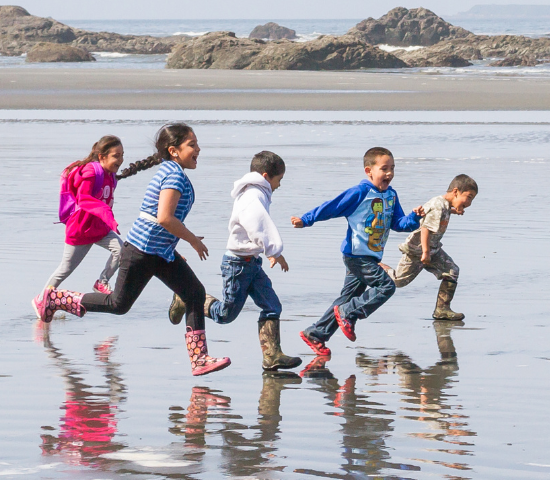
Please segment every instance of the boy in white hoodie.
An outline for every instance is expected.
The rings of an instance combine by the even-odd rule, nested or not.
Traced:
[[[272,192],[278,188],[285,172],[285,162],[275,153],[263,151],[254,156],[251,163],[250,172],[234,183],[231,195],[235,199],[229,225],[229,238],[221,266],[223,285],[223,296],[221,301],[207,294],[204,310],[205,315],[220,324],[230,323],[236,319],[249,296],[261,310],[259,320],[259,335],[263,356],[262,366],[264,370],[277,370],[283,368],[294,368],[301,364],[301,358],[284,355],[280,346],[280,316],[282,307],[269,278],[262,268],[262,252],[269,259],[271,269],[278,263],[283,271],[288,271],[288,265],[282,254],[283,243],[279,233],[269,213]],[[185,304],[175,295],[170,310],[170,318],[173,323],[185,312]]]

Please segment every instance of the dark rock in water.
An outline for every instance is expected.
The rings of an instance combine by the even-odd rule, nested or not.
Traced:
[[[238,39],[233,32],[213,32],[176,46],[168,58],[166,68],[205,68],[267,70],[342,70],[366,68],[400,68],[408,65],[394,56],[351,36],[324,36],[309,42],[297,43],[286,40],[276,41],[267,43],[261,40]]]
[[[265,45],[265,41],[254,39],[253,40],[237,38],[233,32],[211,32],[176,46],[168,57],[166,67],[176,69],[205,69],[209,68],[222,69],[245,69],[251,62],[253,57],[259,53]]]
[[[529,66],[527,67],[535,66],[541,63],[536,57],[530,55],[526,56],[515,55],[511,55],[501,60],[496,61],[489,64],[489,66],[496,67],[502,67],[525,66]]]
[[[364,20],[348,31],[348,34],[356,36],[368,43],[375,45],[380,44],[386,44],[396,46],[428,46],[433,45],[445,39],[466,37],[470,32],[460,27],[456,27],[442,19],[431,11],[424,8],[408,9],[401,7],[397,7],[378,19],[369,18]]]
[[[364,68],[402,68],[408,65],[392,55],[349,35],[339,36],[332,36],[326,35],[311,41],[298,43],[285,41],[269,43],[247,68],[251,69],[278,70],[352,70]]]
[[[145,54],[158,53],[169,53],[174,46],[183,40],[181,36],[165,37],[136,36],[102,32],[98,33],[75,29],[49,18],[38,17],[31,15],[22,7],[10,6],[0,6],[0,55],[17,56],[30,51],[35,44],[42,42],[62,44],[70,44],[76,47],[80,47],[88,51],[102,51]]]
[[[27,52],[26,62],[78,62],[95,61],[95,59],[90,53],[83,49],[64,44],[42,42],[34,45],[28,53]]]
[[[532,38],[520,36],[504,35],[496,36],[476,35],[472,34],[466,37],[447,40],[432,46],[413,51],[397,50],[392,53],[412,67],[433,66],[433,59],[445,55],[456,55],[466,60],[481,60],[485,58],[502,58],[511,56],[532,57],[539,59],[550,59],[550,39],[544,38]]]
[[[270,22],[264,25],[260,25],[256,26],[250,34],[248,39],[257,39],[276,40],[287,39],[292,40],[297,38],[296,31],[283,26],[278,25],[278,23]]]

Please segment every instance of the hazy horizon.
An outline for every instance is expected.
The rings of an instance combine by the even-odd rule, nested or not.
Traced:
[[[57,20],[115,20],[119,19],[132,20],[210,20],[222,19],[267,20],[304,19],[362,19],[370,17],[378,18],[397,6],[402,6],[408,9],[422,7],[426,8],[443,17],[463,13],[478,5],[517,5],[521,6],[540,5],[549,6],[549,1],[540,1],[510,2],[510,0],[468,0],[458,3],[451,0],[430,0],[419,2],[401,2],[382,0],[376,3],[357,0],[348,0],[344,3],[337,4],[321,0],[279,0],[276,5],[268,5],[251,0],[237,0],[230,2],[219,0],[211,0],[200,3],[187,0],[163,0],[153,3],[143,0],[120,0],[115,3],[109,0],[97,0],[91,5],[59,0],[25,0],[11,4],[23,7],[32,15],[53,18]]]

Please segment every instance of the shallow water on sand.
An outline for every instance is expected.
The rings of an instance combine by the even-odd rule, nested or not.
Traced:
[[[550,477],[548,392],[550,379],[548,226],[550,117],[547,113],[301,112],[107,112],[38,112],[4,111],[0,113],[0,179],[3,199],[0,259],[3,274],[0,323],[0,477],[34,479],[216,479],[220,477],[274,479],[323,478],[446,479],[545,479]],[[151,154],[154,134],[163,121],[179,118],[194,125],[202,150],[197,170],[189,173],[198,197],[186,226],[204,236],[211,257],[204,263],[183,242],[179,248],[211,294],[220,295],[219,263],[225,249],[232,182],[246,172],[252,155],[265,148],[283,156],[288,168],[280,190],[273,195],[272,214],[283,236],[290,272],[269,271],[283,305],[282,335],[284,352],[301,356],[304,362],[294,373],[262,375],[256,322],[258,309],[249,302],[236,322],[225,326],[206,323],[211,355],[232,357],[230,368],[204,377],[192,378],[183,340],[184,327],[171,325],[166,316],[172,293],[154,279],[127,315],[88,314],[83,318],[56,318],[47,329],[37,321],[29,303],[61,259],[64,231],[56,222],[59,171],[73,159],[84,157],[98,137],[111,133],[122,137],[128,163]],[[368,319],[358,323],[355,344],[337,332],[331,340],[332,358],[326,362],[316,358],[297,333],[319,317],[338,294],[344,273],[339,251],[346,220],[332,220],[303,231],[290,228],[289,216],[301,214],[362,180],[361,158],[366,148],[383,144],[395,153],[397,168],[393,184],[406,211],[443,192],[454,175],[467,172],[477,180],[481,192],[463,217],[453,217],[443,245],[462,270],[454,308],[465,313],[465,323],[439,323],[431,320],[438,282],[425,272]],[[119,182],[114,213],[124,235],[134,220],[152,171]],[[95,248],[63,286],[88,292],[107,258],[103,251]],[[399,258],[397,246],[407,235],[392,232],[383,261],[395,266]]]

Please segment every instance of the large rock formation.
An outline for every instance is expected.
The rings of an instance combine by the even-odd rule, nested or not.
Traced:
[[[42,42],[34,45],[27,54],[26,58],[26,62],[76,62],[95,61],[95,59],[90,53],[85,50],[65,44],[52,43],[48,42]]]
[[[261,40],[238,39],[233,32],[213,32],[176,46],[167,59],[167,68],[207,68],[263,70],[340,70],[366,68],[395,68],[406,67],[406,64],[392,55],[368,44],[352,36],[345,35],[340,37],[324,36],[309,42],[297,43],[285,40],[266,43]]]
[[[540,38],[536,39],[522,36],[502,35],[496,36],[476,35],[472,34],[466,37],[447,40],[433,46],[414,51],[397,50],[392,53],[412,67],[434,66],[434,59],[445,55],[455,55],[467,60],[480,60],[490,58],[503,58],[512,56],[521,57],[530,57],[550,61],[550,38]]]
[[[259,25],[255,27],[249,35],[249,39],[257,39],[276,40],[287,39],[292,40],[297,38],[296,31],[283,26],[278,25],[278,23],[270,22],[264,25]]]
[[[472,33],[460,27],[456,27],[445,21],[431,11],[424,8],[408,9],[401,7],[397,7],[378,19],[369,18],[364,20],[348,31],[348,34],[356,36],[366,42],[374,45],[385,44],[396,46],[428,46],[433,45],[445,39],[465,37]]]
[[[176,44],[182,41],[182,36],[164,37],[136,36],[102,32],[98,33],[75,29],[49,18],[43,18],[30,15],[23,7],[11,6],[0,6],[0,55],[17,56],[30,51],[35,44],[42,42],[65,44],[83,48],[88,51],[102,51],[145,54],[156,53],[169,53]]]

